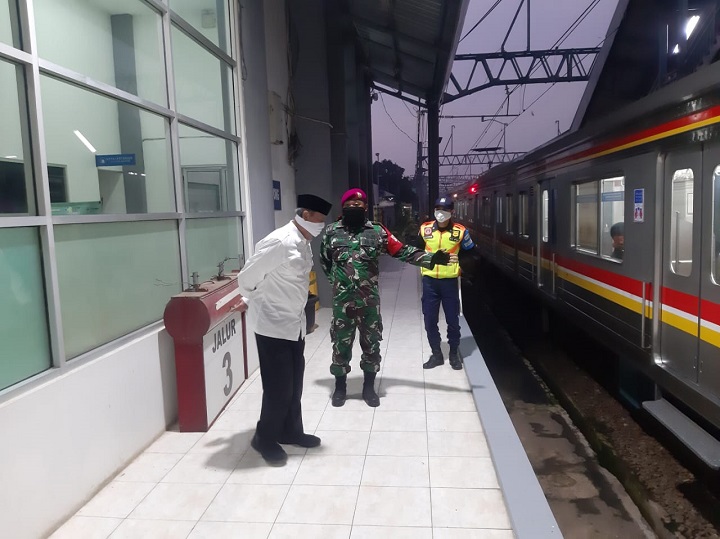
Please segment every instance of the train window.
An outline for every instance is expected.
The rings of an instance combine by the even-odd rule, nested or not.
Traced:
[[[503,221],[503,197],[496,193],[495,192],[496,208],[496,223],[501,224]]]
[[[521,192],[519,195],[519,211],[518,215],[519,221],[518,225],[519,233],[521,236],[526,238],[529,237],[529,211],[528,194],[525,192]]]
[[[507,210],[506,215],[507,217],[505,223],[505,230],[507,234],[514,234],[513,225],[514,211],[513,194],[506,194],[506,206]]]
[[[483,214],[482,223],[484,226],[489,227],[492,225],[492,209],[490,197],[482,197],[482,216]]]
[[[547,243],[549,240],[549,194],[548,190],[543,190],[542,195],[542,241]]]
[[[598,181],[579,184],[575,184],[575,247],[581,250],[596,254],[598,253]]]
[[[672,180],[671,225],[670,235],[671,271],[679,276],[690,276],[692,269],[693,221],[693,205],[694,177],[692,169],[681,169],[674,172]]]
[[[601,211],[600,215],[602,232],[601,239],[601,254],[617,260],[622,260],[624,252],[624,194],[625,186],[624,177],[620,176],[601,180]]]
[[[716,166],[713,175],[713,202],[712,225],[712,279],[715,284],[720,284],[720,166]]]

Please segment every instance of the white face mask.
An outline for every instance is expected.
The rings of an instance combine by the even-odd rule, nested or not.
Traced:
[[[449,220],[451,216],[451,212],[447,211],[440,210],[436,210],[434,214],[434,215],[436,219],[439,223],[443,223],[448,220]]]
[[[295,219],[298,225],[299,225],[310,234],[314,237],[317,237],[323,230],[325,226],[324,222],[317,223],[308,221],[299,216],[295,215]]]

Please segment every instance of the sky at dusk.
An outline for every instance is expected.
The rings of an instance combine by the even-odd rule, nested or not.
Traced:
[[[528,151],[557,136],[558,130],[557,119],[561,133],[569,129],[587,83],[558,83],[549,90],[550,84],[534,84],[519,88],[510,96],[510,114],[522,113],[518,118],[498,118],[504,122],[512,122],[506,129],[506,151]],[[417,121],[413,106],[389,95],[380,94],[380,98],[372,104],[373,142],[373,160],[378,152],[381,160],[390,159],[405,168],[405,174],[412,176],[415,170],[416,154]],[[591,2],[591,0],[531,0],[531,49],[549,49]],[[488,125],[476,119],[440,119],[440,154],[466,154],[474,147],[501,146],[502,126],[492,121],[484,137],[479,138]],[[458,53],[477,53],[498,51],[521,0],[503,0],[490,16],[459,44]],[[564,48],[598,46],[604,40],[618,0],[601,0],[582,23],[560,47]],[[446,115],[494,114],[505,98],[505,87],[494,87],[459,99],[443,107],[441,114]],[[526,9],[524,5],[506,45],[506,51],[526,50]],[[495,0],[470,0],[462,36],[487,12]],[[480,165],[473,167],[441,167],[440,174],[479,174],[483,169]],[[456,77],[462,73],[457,65],[452,68]],[[549,91],[534,104],[530,106],[545,90]],[[450,147],[451,130],[455,133]],[[462,62],[469,67],[472,63]]]

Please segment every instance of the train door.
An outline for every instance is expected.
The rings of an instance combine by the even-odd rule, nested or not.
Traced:
[[[703,181],[702,212],[702,261],[700,291],[700,316],[699,365],[698,384],[708,393],[720,398],[720,223],[720,144],[706,148],[703,154],[703,168],[702,177]]]
[[[689,152],[668,153],[664,169],[663,270],[663,282],[661,290],[660,346],[663,365],[680,378],[696,384],[698,379],[699,325],[698,319],[701,266],[700,250],[701,242],[702,154],[699,148]]]
[[[537,254],[538,280],[538,287],[549,294],[554,294],[554,256],[555,248],[554,244],[555,238],[555,189],[551,186],[550,182],[543,182],[538,185],[538,190],[540,194],[538,198],[538,210],[536,214],[538,217],[537,229],[539,232],[537,236],[537,245],[536,250]]]

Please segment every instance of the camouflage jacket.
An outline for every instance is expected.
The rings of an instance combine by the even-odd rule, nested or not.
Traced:
[[[340,220],[327,226],[321,243],[320,256],[323,269],[333,288],[334,303],[348,303],[355,300],[357,304],[372,305],[379,304],[378,280],[379,276],[379,255],[386,253],[396,258],[414,265],[430,269],[435,266],[431,261],[432,255],[409,245],[405,245],[398,240],[381,224],[367,221],[360,231],[349,231]]]

